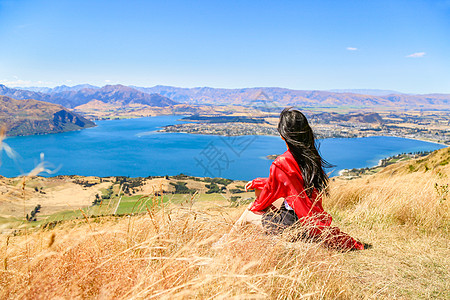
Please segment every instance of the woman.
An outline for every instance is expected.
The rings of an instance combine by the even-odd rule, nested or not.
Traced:
[[[344,250],[361,250],[365,248],[364,244],[357,241],[348,235],[342,232],[336,227],[331,227],[332,217],[322,208],[322,195],[327,193],[328,177],[323,168],[326,164],[319,154],[315,145],[315,140],[313,132],[305,116],[298,110],[287,108],[281,112],[278,131],[287,145],[287,151],[276,159],[271,166],[269,178],[256,178],[246,185],[246,190],[255,190],[257,198],[249,207],[247,211],[242,215],[236,224],[242,224],[248,222],[262,224],[267,233],[276,234],[280,233],[295,223],[300,224],[299,228],[301,233],[296,237],[305,239],[320,240],[328,247]],[[278,210],[274,205],[275,201],[284,197],[284,201]]]

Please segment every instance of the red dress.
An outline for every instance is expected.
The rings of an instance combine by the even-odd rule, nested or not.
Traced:
[[[258,189],[262,191],[249,210],[255,212],[262,212],[271,207],[273,202],[280,198],[285,198],[286,203],[294,210],[301,223],[309,228],[308,235],[323,240],[326,246],[346,250],[356,249],[360,250],[364,249],[364,245],[341,231],[336,227],[331,227],[332,216],[325,212],[322,206],[322,197],[315,188],[309,198],[304,188],[304,182],[298,164],[289,150],[274,161],[270,168],[270,173],[269,178],[257,178],[253,180],[249,189]]]

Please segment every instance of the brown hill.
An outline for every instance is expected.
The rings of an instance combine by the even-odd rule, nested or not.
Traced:
[[[0,126],[6,126],[8,136],[21,135],[28,135],[39,134],[56,133],[76,130],[96,126],[94,123],[75,113],[68,110],[60,105],[30,99],[26,100],[18,100],[8,97],[0,96]]]

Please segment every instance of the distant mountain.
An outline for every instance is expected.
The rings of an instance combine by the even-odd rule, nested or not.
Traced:
[[[20,135],[31,135],[38,134],[57,133],[76,130],[96,126],[94,123],[75,113],[70,111],[59,105],[30,99],[26,100],[18,100],[4,96],[0,96],[0,126],[7,126],[7,135],[11,136]]]
[[[25,90],[42,93],[51,94],[70,91],[75,91],[75,92],[85,88],[98,89],[99,87],[88,84],[79,84],[81,85],[76,85],[71,87],[66,85],[64,85],[58,86],[54,88],[42,87],[15,87],[15,89]]]
[[[52,89],[51,93],[57,93],[70,91],[75,92],[79,91],[83,89],[99,89],[99,87],[88,84],[79,84],[81,85],[76,85],[71,87],[64,85],[58,86]]]
[[[41,93],[52,93],[50,92],[54,89],[47,87],[14,87],[11,89],[22,90],[34,92]]]
[[[350,93],[363,95],[380,96],[385,96],[395,94],[405,94],[400,92],[392,90],[371,89],[331,89],[333,90],[329,90],[329,92],[340,93]]]
[[[295,90],[273,87],[233,89],[218,89],[206,87],[188,88],[180,88],[168,86],[156,86],[147,88],[143,87],[134,87],[134,88],[147,93],[157,93],[182,103],[197,104],[227,105],[234,104],[239,105],[270,106],[273,101],[277,102],[281,106],[347,106],[374,106],[413,107],[425,107],[427,108],[440,107],[450,108],[450,95],[446,94],[412,95],[400,94],[381,96],[377,96],[349,93],[339,93],[324,91],[311,91]]]
[[[69,86],[64,85],[58,86],[54,88],[49,92],[47,93],[54,94],[64,92],[77,92],[83,89],[99,89],[99,87],[88,84],[79,84],[81,85],[76,85],[71,87]]]
[[[139,87],[135,86],[109,85],[100,88],[90,86],[86,88],[82,85],[71,87],[62,86],[55,88],[49,93],[38,92],[8,88],[0,84],[0,94],[18,99],[33,99],[60,104],[66,107],[74,108],[94,100],[109,104],[127,106],[135,104],[139,104],[157,107],[166,107],[181,103],[192,105],[242,105],[260,107],[268,109],[286,106],[309,107],[317,107],[324,106],[329,107],[338,106],[372,107],[376,106],[418,108],[450,108],[450,94],[434,94],[418,95],[402,94],[394,91],[378,90],[348,90],[353,92],[345,92],[346,90],[338,90],[341,92],[323,91],[293,90],[284,88],[270,87],[234,89],[226,89],[205,87],[187,88],[181,88],[169,86]]]
[[[47,102],[50,102],[50,95],[41,92],[37,92],[25,90],[10,88],[9,88],[4,85],[0,84],[0,95],[10,97],[16,99],[34,99]]]
[[[124,105],[139,104],[158,107],[164,107],[177,104],[178,103],[168,98],[155,93],[147,93],[122,85],[108,85],[101,88],[91,89],[93,88],[82,89],[75,92],[71,91],[63,92],[52,95],[52,100],[60,102],[62,104],[66,103],[67,106],[74,107],[87,103],[93,100],[97,100],[106,103],[110,103]]]
[[[164,107],[173,105],[178,103],[168,98],[154,93],[150,94],[122,85],[108,85],[101,88],[84,88],[71,90],[75,87],[67,89],[63,86],[58,89],[62,91],[49,94],[10,88],[0,84],[0,95],[11,97],[17,99],[34,99],[38,100],[62,105],[69,108],[73,108],[87,103],[93,100],[98,100],[107,103],[119,104],[124,106],[132,104],[139,104],[158,107]]]

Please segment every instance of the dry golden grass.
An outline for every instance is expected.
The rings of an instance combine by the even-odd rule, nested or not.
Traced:
[[[440,164],[450,159],[450,147],[435,152],[425,159],[421,159],[394,164],[374,176],[368,176],[350,181],[337,180],[331,185],[330,198],[326,203],[329,209],[335,210],[336,212],[346,210],[349,215],[346,220],[366,225],[380,224],[384,226],[399,225],[413,226],[427,232],[441,231],[447,234],[450,226],[450,196],[449,192],[450,174],[450,164]],[[425,168],[425,164],[430,166]]]
[[[413,172],[397,170],[395,174],[387,172],[350,181],[334,180],[331,186],[331,194],[324,203],[328,211],[333,214],[336,225],[353,236],[373,245],[371,250],[342,253],[323,248],[320,244],[299,242],[289,243],[283,238],[273,238],[264,235],[251,226],[235,234],[218,250],[211,246],[228,230],[244,208],[219,207],[214,202],[209,206],[192,204],[172,205],[163,209],[149,208],[147,215],[118,218],[108,217],[63,223],[50,230],[38,230],[15,236],[0,235],[2,262],[0,276],[0,299],[28,298],[39,299],[67,298],[134,299],[210,299],[302,299],[416,299],[429,298],[450,299],[449,196],[444,187],[448,182],[448,165],[441,165],[433,170]]]
[[[354,285],[353,290],[359,290],[359,294],[376,298],[380,296],[387,298],[433,298],[446,299],[450,298],[450,252],[449,233],[450,223],[449,164],[445,163],[450,157],[450,147],[435,152],[427,158],[395,164],[375,175],[349,181],[336,179],[331,186],[330,196],[325,203],[326,209],[331,212],[339,223],[355,236],[373,244],[374,248],[359,256],[351,256],[345,262],[348,268],[355,268],[361,282]]]
[[[3,268],[0,278],[1,289],[0,298],[40,298],[45,299],[58,297],[71,298],[163,298],[170,299],[193,298],[254,298],[295,299],[303,296],[317,298],[347,298],[349,294],[349,284],[339,265],[342,255],[324,249],[316,244],[298,243],[288,248],[283,240],[275,240],[249,229],[235,235],[220,249],[212,249],[211,245],[230,227],[229,221],[235,217],[225,217],[191,209],[178,208],[171,211],[150,211],[147,215],[128,218],[105,218],[96,223],[69,222],[50,231],[38,231],[24,236],[2,237]]]

